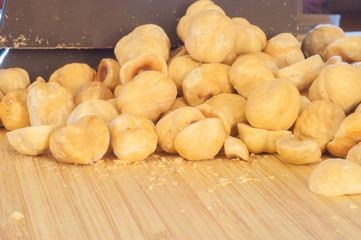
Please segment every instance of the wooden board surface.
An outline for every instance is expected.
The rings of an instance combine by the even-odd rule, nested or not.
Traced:
[[[174,156],[155,154],[140,163],[124,165],[111,154],[106,155],[103,160],[96,164],[85,166],[58,163],[48,154],[37,157],[24,156],[15,152],[7,142],[4,129],[0,133],[0,239],[208,239],[361,239],[361,196],[326,197],[313,194],[308,189],[308,179],[311,171],[317,165],[295,166],[284,163],[274,155],[260,155],[247,162],[217,158],[209,161],[189,162]],[[21,213],[24,217],[18,220],[11,215],[15,212]]]

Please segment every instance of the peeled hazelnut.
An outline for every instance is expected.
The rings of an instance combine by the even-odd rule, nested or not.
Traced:
[[[67,163],[88,164],[94,163],[102,158],[108,150],[110,135],[107,127],[103,120],[95,116],[85,116],[73,124],[60,128],[53,133],[50,138],[49,144],[52,155],[59,161]]]
[[[312,172],[309,179],[309,189],[313,192],[317,194],[325,195],[330,196],[340,196],[348,194],[361,194],[361,166],[354,162],[338,158],[336,159],[327,159],[321,162]]]
[[[78,105],[71,113],[67,119],[66,125],[67,124],[68,125],[73,124],[78,121],[82,117],[90,115],[94,115],[101,119],[107,124],[109,124],[117,115],[118,117],[118,112],[115,106],[108,102],[104,100],[98,99],[93,99],[91,100],[85,101]]]
[[[293,134],[290,131],[286,130],[271,131],[269,130],[256,128],[252,127],[247,124],[243,123],[237,124],[239,137],[247,147],[248,151],[252,153],[276,153],[276,144],[277,140],[285,136]]]
[[[326,65],[331,65],[337,63],[343,62],[342,57],[338,56],[334,56],[330,58],[326,61],[325,65],[328,66]]]
[[[261,29],[257,26],[251,24],[246,20],[242,18],[236,17],[237,18],[232,18],[232,21],[235,27],[236,31],[236,37],[234,49],[237,55],[257,52],[261,52],[266,45],[266,36],[262,29]]]
[[[11,146],[18,152],[22,154],[29,155],[39,155],[43,153],[49,149],[49,140],[52,133],[57,129],[57,125],[42,125],[40,126],[31,126],[18,129],[11,131],[6,133],[7,138]]]
[[[49,79],[49,82],[54,82],[59,84],[64,87],[73,95],[74,95],[79,88],[92,81],[96,78],[96,74],[95,70],[90,67],[89,65],[82,63],[69,63],[71,64],[67,64],[53,72]]]
[[[160,119],[163,118],[163,117],[171,112],[180,108],[189,106],[184,98],[185,97],[177,97],[170,108],[169,109],[169,110],[165,112],[160,115]]]
[[[246,145],[238,138],[233,137],[231,136],[227,136],[224,143],[224,151],[227,158],[232,158],[234,157],[242,159],[248,161],[249,157],[249,152]]]
[[[207,104],[204,103],[197,106],[196,107],[197,109],[201,111],[202,114],[207,118],[215,118],[219,119],[222,123],[226,134],[227,136],[230,135],[231,131],[232,124],[231,121],[232,116],[226,112],[221,112],[223,111],[216,110],[211,106]]]
[[[226,136],[223,125],[219,119],[213,118],[208,118],[194,123],[184,128],[176,137],[174,143],[175,148],[179,155],[188,160],[192,160],[194,161],[211,159],[218,154],[222,147]]]
[[[298,165],[301,164],[308,164],[316,162],[321,160],[321,156],[322,154],[320,149],[317,143],[309,140],[302,140],[298,139],[295,135],[288,135],[277,140],[276,145],[276,149],[279,156],[285,161],[289,163]]]
[[[299,41],[290,33],[282,33],[275,36],[268,40],[266,46],[263,51],[271,56],[275,57],[278,66],[281,68],[285,67],[305,59],[300,47]]]
[[[339,27],[329,24],[319,24],[308,32],[304,37],[302,41],[302,45],[301,48],[306,58],[307,58],[316,54],[319,54],[322,58],[324,50],[328,47],[327,46],[330,44],[338,39],[339,39],[345,36],[343,30]]]
[[[130,33],[119,40],[116,45],[114,51],[117,60],[121,66],[130,60],[144,53],[148,52],[156,54],[163,57],[166,62],[169,59],[170,41],[167,35],[161,27],[157,25],[153,24],[145,24],[137,27]]]
[[[288,80],[296,86],[299,91],[306,89],[316,78],[320,73],[324,66],[324,63],[322,59],[319,55],[315,55],[306,59],[280,69],[276,72],[274,74],[276,78],[283,78]]]
[[[158,138],[158,144],[165,152],[173,154],[177,152],[174,146],[174,142],[176,137],[183,129],[191,124],[206,118],[203,115],[198,109],[191,107],[183,107],[178,109],[171,112],[159,120],[156,126],[156,130]]]
[[[193,70],[198,67],[202,65],[202,64],[198,62],[193,59],[188,55],[182,55],[184,56],[177,57],[173,59],[173,60],[169,62],[168,71],[168,75],[170,79],[174,81],[177,87],[178,92],[178,96],[182,94],[182,84],[187,75]]]
[[[10,131],[16,129],[25,127],[30,125],[29,115],[27,105],[27,101],[28,91],[25,89],[17,89],[9,92],[3,97],[0,103],[0,118],[5,128]]]
[[[178,57],[184,56],[185,55],[189,55],[184,45],[182,45],[178,47],[170,50],[169,57],[167,64],[170,64],[172,60]]]
[[[321,99],[330,101],[339,105],[346,113],[359,104],[361,100],[361,72],[353,66],[349,64],[345,63],[338,63],[324,67],[320,74],[314,81],[311,86],[309,90],[309,99],[312,101]]]
[[[101,60],[101,61],[98,68],[97,76],[96,80],[103,83],[108,88],[113,91],[117,85],[118,86],[120,83],[120,78],[119,73],[121,65],[115,60],[110,58],[105,58]]]
[[[26,70],[19,68],[9,68],[7,69],[0,69],[0,91],[5,95],[9,92],[11,91],[19,88],[26,89],[30,83],[30,80],[29,75]]]
[[[123,113],[130,112],[142,115],[152,121],[156,121],[161,114],[169,109],[175,100],[177,93],[176,85],[164,74],[154,71],[146,71],[137,75],[132,81],[122,85],[117,101],[118,109]]]
[[[97,81],[93,81],[86,84],[80,88],[78,90],[75,94],[74,98],[75,100],[75,104],[78,105],[83,102],[89,100],[94,99],[98,99],[107,100],[113,98],[113,94],[109,88],[105,86],[102,82]]]
[[[124,84],[131,81],[135,76],[144,71],[157,71],[162,73],[167,76],[167,66],[166,62],[163,57],[153,53],[149,52],[141,54],[140,55],[128,61],[122,65],[121,69],[120,70],[120,78],[121,84]]]
[[[46,82],[43,77],[39,76],[38,76],[35,81],[30,84],[27,88],[28,91],[30,91],[33,87],[39,83],[46,83]]]
[[[275,79],[272,71],[266,66],[265,62],[256,55],[251,54],[247,54],[236,59],[236,60],[232,65],[229,71],[230,80],[234,87],[240,95],[246,98],[249,96],[250,92],[254,89],[260,84],[266,81],[270,80]]]
[[[208,10],[194,16],[190,23],[188,33],[184,42],[189,55],[194,59],[200,62],[209,63],[219,63],[224,61],[229,54],[233,51],[236,33],[235,28],[230,18],[216,10]]]
[[[116,99],[119,95],[120,91],[120,90],[122,86],[123,85],[119,85],[114,89],[113,94]]]
[[[285,130],[290,128],[294,123],[298,117],[300,106],[300,96],[299,92],[294,85],[287,80],[281,79],[276,79],[262,83],[250,93],[246,105],[246,111],[245,109],[246,116],[250,124],[255,127],[271,130]]]
[[[346,157],[346,160],[352,161],[360,165],[361,165],[361,143],[358,143],[349,150]]]
[[[51,125],[56,124],[60,126],[64,126],[68,117],[74,108],[75,106],[74,102],[73,97],[69,91],[57,83],[51,82],[49,83],[40,83],[36,85],[29,91],[27,99],[27,106],[30,118],[30,122],[32,126],[43,125]]]
[[[299,115],[302,114],[304,110],[305,110],[309,103],[311,103],[311,102],[306,96],[300,95],[300,108]]]
[[[231,66],[233,64],[237,57],[237,55],[234,50],[230,52],[227,56],[221,63]]]
[[[361,61],[361,36],[354,36],[350,37],[347,37],[341,38],[328,45],[323,55],[323,59],[326,61],[330,58],[334,56],[341,56],[344,62],[349,62],[349,63],[357,61]]]
[[[233,87],[228,74],[230,66],[218,63],[214,63],[212,64],[204,64],[200,67],[196,68],[187,75],[182,84],[183,95],[187,102],[191,106],[196,106],[203,103],[210,98],[215,95],[222,93],[230,93],[234,91]]]
[[[112,148],[116,156],[121,160],[132,162],[140,161],[146,159],[149,155],[155,151],[157,144],[157,136],[153,122],[146,118],[140,115],[131,113],[124,113],[126,114],[121,114],[117,117],[113,119],[109,125],[109,129],[111,138],[111,142]]]
[[[326,144],[332,140],[335,134],[341,123],[345,117],[344,111],[336,104],[323,100],[318,100],[312,102],[308,104],[306,108],[303,112],[298,118],[295,124],[293,132],[299,139],[304,140],[310,140],[316,142],[322,151],[324,151],[326,147]]]

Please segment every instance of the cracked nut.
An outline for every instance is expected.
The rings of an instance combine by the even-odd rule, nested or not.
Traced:
[[[113,94],[109,88],[105,86],[102,82],[97,81],[93,81],[86,84],[80,88],[78,90],[75,94],[74,98],[75,100],[75,104],[78,105],[83,102],[88,100],[95,99],[99,99],[106,100],[111,99],[113,98]]]
[[[215,118],[219,119],[222,123],[226,134],[227,136],[231,134],[231,126],[232,128],[231,115],[226,112],[220,111],[215,109],[211,106],[205,103],[197,106],[195,107],[199,110],[200,110],[203,115],[207,118]]]
[[[10,68],[6,69],[0,69],[0,91],[5,95],[9,92],[16,89],[20,88],[25,89],[30,85],[30,80],[29,75],[26,70],[25,70],[21,68]]]
[[[247,161],[249,160],[249,152],[246,145],[243,142],[243,141],[238,138],[230,136],[227,136],[224,143],[224,151],[227,158],[239,158],[244,160]]]
[[[96,80],[100,82],[101,82],[112,91],[120,84],[120,78],[119,74],[121,65],[115,60],[111,58],[105,58],[101,60],[101,61],[98,68]]]
[[[49,148],[52,154],[58,161],[66,163],[89,164],[96,162],[102,158],[108,150],[110,135],[107,127],[103,120],[93,115],[83,117],[73,124],[57,129],[51,136],[49,142]]]
[[[347,37],[341,38],[328,45],[323,55],[324,60],[326,61],[330,58],[334,56],[341,56],[341,57],[344,62],[353,63],[351,62],[361,61],[361,36],[353,36],[351,37]]]

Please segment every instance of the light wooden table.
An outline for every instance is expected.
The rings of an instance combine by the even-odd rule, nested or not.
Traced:
[[[326,197],[313,194],[308,189],[308,178],[315,165],[295,166],[284,163],[274,155],[260,155],[252,158],[250,163],[234,160],[217,159],[208,161],[192,162],[184,161],[176,156],[153,155],[143,162],[125,165],[115,159],[114,155],[109,154],[99,163],[86,166],[63,164],[56,162],[49,153],[39,157],[24,156],[15,152],[8,143],[3,128],[0,132],[0,239],[141,239],[327,239],[361,239],[361,196]],[[17,219],[11,216],[16,211],[25,217]]]

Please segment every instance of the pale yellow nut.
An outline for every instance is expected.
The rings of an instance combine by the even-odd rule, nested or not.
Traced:
[[[343,62],[342,57],[338,56],[334,56],[330,58],[326,61],[325,65],[327,66],[330,65],[337,63]]]
[[[155,131],[155,126],[153,122],[146,118],[140,115],[132,113],[123,113],[114,118],[109,125],[109,128],[111,136],[116,136],[120,134],[123,131],[127,129],[146,129],[151,131]]]
[[[351,37],[347,37],[341,38],[328,45],[324,52],[323,57],[324,60],[326,61],[330,58],[334,56],[341,56],[343,60],[343,61],[351,63],[352,62],[361,61],[361,36],[353,36]]]
[[[263,63],[265,67],[271,71],[272,73],[276,73],[274,72],[278,71],[279,67],[277,66],[276,59],[272,56],[266,53],[262,52],[253,52],[255,53],[250,53],[243,55],[239,55],[238,58],[242,58],[244,56],[251,56],[257,59]]]
[[[233,64],[237,57],[237,55],[233,49],[221,63],[231,66]]]
[[[205,103],[197,106],[195,107],[199,110],[200,110],[203,115],[207,118],[216,118],[220,120],[222,122],[226,135],[230,135],[231,134],[232,122],[232,117],[229,113],[214,109],[213,107]]]
[[[303,164],[308,164],[316,162],[321,160],[321,156],[322,154],[320,149],[317,143],[312,141],[306,140],[302,140],[298,139],[295,135],[288,135],[277,140],[276,145],[276,149],[279,156],[285,161],[289,163],[298,165]]]
[[[224,143],[224,151],[227,158],[234,158],[234,157],[242,159],[248,161],[249,159],[249,152],[246,145],[243,142],[243,141],[238,138],[230,136],[227,136]]]
[[[38,76],[35,81],[30,84],[27,88],[28,91],[30,91],[33,87],[39,83],[46,83],[46,82],[43,77],[39,76]]]
[[[263,51],[271,56],[275,57],[277,65],[281,68],[285,67],[305,59],[300,47],[299,41],[290,33],[280,33],[267,41],[266,46]]]
[[[80,88],[78,90],[75,94],[74,98],[76,106],[83,102],[88,100],[95,99],[107,100],[113,98],[113,94],[109,88],[105,86],[102,82],[97,81],[93,81],[86,84]]]
[[[361,100],[361,71],[349,64],[343,62],[334,64],[324,67],[319,76],[314,80],[309,89],[309,99],[312,101],[321,99],[330,101],[337,104],[347,113],[353,108],[359,104]]]
[[[307,58],[316,54],[320,54],[322,58],[324,50],[328,47],[327,46],[330,44],[338,39],[339,39],[345,36],[344,32],[341,28],[334,25],[328,24],[320,24],[315,27],[309,31],[307,33],[304,37],[302,41],[302,45],[301,48],[306,58]]]
[[[20,88],[25,89],[30,85],[30,80],[29,75],[26,70],[25,70],[21,68],[9,68],[5,69],[0,69],[0,91],[5,95],[9,92],[16,89]]]
[[[361,166],[354,162],[343,159],[338,158],[336,159],[327,159],[321,162],[312,172],[309,179],[309,189],[314,193],[322,195],[331,196],[339,196],[353,194],[361,194]]]
[[[49,140],[51,135],[58,127],[55,125],[43,125],[39,126],[31,126],[14,130],[6,133],[6,135],[10,145],[18,152],[22,154],[29,155],[39,155],[43,153],[49,149]]]
[[[91,116],[86,116],[80,119],[75,123],[58,129],[51,135],[49,143],[50,150],[53,156],[60,162],[82,164],[91,164],[101,159],[107,151],[109,146],[110,135],[107,127],[103,120],[93,115]]]
[[[124,84],[133,80],[135,76],[144,71],[157,71],[164,74],[165,76],[168,73],[167,66],[166,62],[162,56],[150,52],[146,52],[128,61],[121,66],[120,71],[120,78],[121,84]]]
[[[139,114],[153,121],[157,120],[161,113],[166,112],[171,106],[176,98],[177,90],[175,83],[162,73],[155,71],[146,71],[137,75],[132,81],[122,85],[117,101],[118,109],[123,113],[129,112]]]
[[[52,73],[49,79],[49,82],[54,82],[59,84],[64,87],[73,95],[75,94],[77,90],[86,84],[96,79],[96,71],[88,65],[84,63],[71,63],[63,66]]]
[[[108,88],[113,91],[117,85],[118,86],[120,83],[120,78],[119,73],[121,65],[115,60],[111,58],[105,58],[101,60],[101,61],[98,68],[96,80],[103,83]]]
[[[120,90],[122,86],[121,84],[117,86],[116,86],[113,92],[114,97],[117,98],[119,96]]]
[[[236,33],[235,28],[230,18],[216,10],[208,10],[195,15],[192,19],[189,25],[188,33],[184,42],[189,55],[194,59],[200,62],[209,63],[222,63],[226,58],[234,49],[234,45]]]
[[[169,109],[169,110],[165,112],[160,115],[159,119],[163,118],[164,116],[170,113],[175,110],[179,109],[180,108],[189,106],[184,98],[185,97],[177,97],[170,108]]]
[[[232,21],[235,27],[236,31],[236,37],[234,49],[237,55],[257,52],[261,52],[266,45],[266,36],[262,29],[261,29],[257,26],[250,24],[246,19],[246,22],[244,18],[236,17],[237,18],[232,18]]]
[[[283,79],[277,79],[263,82],[251,92],[247,100],[245,114],[251,126],[271,130],[285,130],[290,128],[296,120],[298,116],[300,108],[300,96],[299,92],[295,86],[287,80]]]
[[[9,92],[1,99],[0,106],[0,118],[5,128],[10,131],[16,129],[25,127],[30,125],[30,123],[27,105],[27,101],[28,91],[25,89],[17,89]]]
[[[226,136],[223,125],[219,119],[213,118],[209,118],[207,119],[201,120],[188,126],[181,131],[176,137],[174,143],[175,148],[179,155],[188,160],[205,160],[214,158],[222,148]]]
[[[247,124],[243,123],[237,124],[239,137],[246,145],[249,152],[254,153],[276,153],[276,144],[277,140],[285,136],[293,134],[291,131],[285,130],[272,131],[264,129],[254,128]]]
[[[167,62],[168,66],[175,58],[186,55],[189,55],[184,45],[182,45],[176,48],[171,49],[169,54],[169,58]]]
[[[111,99],[105,100],[111,104],[117,109],[117,98],[113,98]]]
[[[174,58],[172,61],[169,62],[168,69],[168,75],[171,80],[175,82],[178,91],[178,95],[182,95],[182,84],[187,75],[193,70],[198,67],[202,65],[201,63],[193,59],[188,55],[185,55]]]
[[[130,60],[144,53],[149,52],[156,54],[163,57],[166,62],[169,57],[170,46],[170,41],[167,35],[161,27],[157,25],[153,24],[145,24],[137,27],[131,32],[127,35],[121,38],[117,43],[114,50],[115,55],[117,60],[121,66]]]
[[[230,80],[234,87],[241,96],[248,98],[249,94],[260,84],[266,81],[275,79],[274,75],[271,69],[268,68],[264,59],[254,54],[246,54],[248,55],[241,56],[236,59],[229,70],[229,74]]]
[[[30,122],[32,126],[41,125],[49,125],[56,124],[60,126],[64,126],[68,117],[72,111],[75,107],[75,106],[72,94],[66,89],[57,83],[51,82],[49,83],[39,83],[36,85],[29,91],[27,99],[27,106],[30,118]]]
[[[86,101],[85,101],[78,105],[71,113],[67,119],[66,124],[68,125],[73,124],[83,117],[86,116],[90,115],[94,115],[101,119],[107,124],[109,124],[113,119],[119,115],[117,110],[115,106],[108,102],[104,100],[98,99],[94,99]]]
[[[320,73],[324,66],[324,63],[321,57],[317,54],[293,64],[286,67],[280,69],[276,72],[274,74],[276,78],[283,78],[288,80],[295,85],[298,90],[301,91],[307,88],[316,78]]]
[[[299,115],[303,113],[303,112],[307,107],[310,102],[311,104],[311,102],[308,98],[308,97],[301,95],[300,96],[300,108]]]
[[[345,114],[341,107],[336,104],[323,100],[318,100],[312,102],[308,104],[306,108],[298,118],[296,122],[294,127],[293,132],[299,139],[304,140],[310,140],[316,142],[322,151],[324,151],[327,145],[334,137],[337,130],[341,124],[345,117]]]
[[[346,156],[346,160],[352,161],[357,163],[357,164],[361,165],[361,143],[358,143],[349,150]]]
[[[171,112],[159,120],[156,125],[156,131],[158,138],[158,144],[165,152],[175,154],[173,153],[177,153],[174,146],[174,141],[176,137],[183,129],[191,124],[201,120],[205,119],[205,116],[198,109],[191,107],[182,107]]]
[[[234,90],[228,74],[230,66],[218,63],[213,63],[211,64],[204,64],[190,72],[184,80],[182,84],[183,95],[187,102],[191,106],[196,106],[203,103],[210,98],[215,95],[222,93],[232,93]]]

